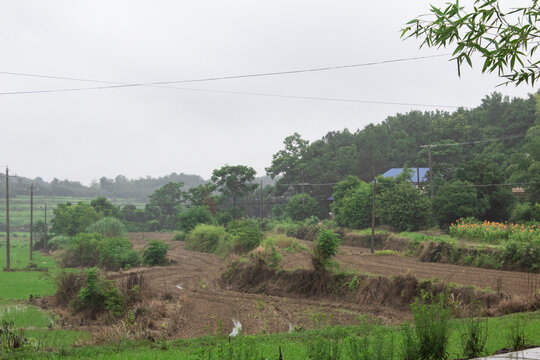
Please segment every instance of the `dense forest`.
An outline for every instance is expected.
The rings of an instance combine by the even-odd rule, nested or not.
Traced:
[[[432,144],[432,163],[436,185],[443,180],[449,181],[458,178],[466,179],[476,184],[485,183],[502,183],[510,181],[526,181],[527,176],[519,173],[518,165],[526,154],[525,148],[528,144],[527,133],[536,123],[536,96],[531,95],[526,99],[517,98],[513,99],[505,98],[498,92],[484,98],[480,107],[472,109],[461,108],[454,112],[424,112],[414,111],[389,117],[378,125],[371,124],[355,132],[347,130],[330,132],[321,139],[310,143],[297,134],[287,137],[284,142],[284,149],[274,155],[272,163],[267,169],[268,174],[284,176],[276,183],[280,193],[301,191],[301,186],[279,185],[307,183],[321,185],[304,185],[304,190],[319,200],[327,199],[333,191],[331,184],[341,181],[349,174],[368,181],[394,167],[428,167],[428,148],[420,146]],[[481,175],[484,170],[491,173],[489,177]]]

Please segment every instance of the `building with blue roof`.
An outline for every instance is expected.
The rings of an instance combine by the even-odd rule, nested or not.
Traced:
[[[412,171],[411,181],[416,184],[424,182],[428,180],[429,172],[429,168],[408,168]],[[403,168],[392,168],[383,174],[383,177],[390,177],[395,178],[401,174],[403,172]]]

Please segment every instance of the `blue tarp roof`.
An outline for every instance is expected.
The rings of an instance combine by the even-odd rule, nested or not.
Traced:
[[[418,168],[418,172],[417,173],[417,168],[410,168],[412,171],[411,181],[414,183],[418,183],[417,176],[417,175],[419,171],[420,182],[422,182],[427,181],[428,177],[429,168]],[[395,178],[401,174],[403,170],[403,168],[392,168],[383,174],[384,177],[391,177]]]

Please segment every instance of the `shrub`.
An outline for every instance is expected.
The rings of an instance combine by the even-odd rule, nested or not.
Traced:
[[[65,267],[83,267],[94,266],[99,263],[100,251],[100,244],[103,238],[98,234],[90,234],[80,233],[73,237],[71,245],[62,255],[62,265]]]
[[[461,218],[470,217],[479,213],[479,206],[477,198],[477,191],[473,184],[468,181],[454,180],[454,181],[445,183],[438,187],[435,195],[433,198],[433,205],[437,220],[441,227],[446,227]]]
[[[294,252],[299,250],[303,250],[308,249],[303,245],[295,238],[287,236],[283,234],[277,234],[273,236],[266,238],[263,242],[264,247],[270,246],[274,246],[279,249]]]
[[[113,270],[115,271],[121,268],[128,268],[138,266],[140,263],[140,258],[136,251],[132,249],[132,243],[126,238],[106,238],[101,241],[99,249],[100,250],[99,263],[100,268],[108,270]]]
[[[307,194],[298,194],[291,197],[287,203],[285,210],[287,215],[292,219],[296,221],[302,221],[309,217],[316,215],[319,207],[318,202],[314,198]]]
[[[121,295],[112,281],[104,279],[100,274],[98,268],[89,268],[86,273],[86,286],[80,289],[75,307],[77,312],[88,312],[91,317],[94,318],[99,314],[105,311],[107,311],[114,316],[120,316],[124,310],[124,303]]]
[[[316,271],[321,272],[325,271],[330,259],[335,255],[336,255],[339,248],[340,243],[340,239],[333,231],[329,230],[324,230],[319,233],[319,237],[317,238],[316,245],[313,251],[312,256],[312,262]]]
[[[32,345],[31,339],[26,338],[22,329],[16,329],[13,321],[9,322],[2,319],[2,323],[0,325],[0,354],[4,354],[10,352],[25,349]]]
[[[338,225],[350,228],[360,229],[368,227],[371,222],[372,200],[373,188],[372,184],[358,181],[354,186],[342,192],[344,197],[339,197],[340,192],[336,190],[334,203],[332,205],[332,210],[335,215],[334,219]]]
[[[131,267],[139,265],[140,261],[138,254],[132,248],[131,242],[126,238],[121,237],[109,238],[104,238],[97,233],[88,234],[81,233],[72,238],[70,247],[63,252],[62,257],[62,266],[67,267],[86,267],[99,266],[104,269],[109,270],[117,270],[121,268]]]
[[[463,356],[467,359],[476,358],[482,355],[484,349],[487,342],[487,321],[479,318],[469,317],[464,322],[464,330],[461,335],[461,341],[463,349]]]
[[[104,237],[120,237],[125,236],[127,232],[126,228],[122,222],[116,218],[112,217],[106,217],[92,224],[86,228],[86,232],[91,233],[97,233]]]
[[[165,264],[167,261],[166,256],[168,248],[168,244],[158,240],[150,240],[148,245],[144,249],[142,257],[143,257],[143,262],[148,265],[152,266]]]
[[[212,223],[212,215],[206,206],[193,206],[178,214],[178,228],[183,231],[188,232],[195,228],[199,224],[208,224]]]
[[[61,305],[69,305],[70,303],[75,297],[79,292],[82,286],[84,286],[85,280],[79,272],[68,272],[64,271],[59,273],[56,279],[57,291],[55,294],[55,298],[56,304]]]
[[[58,250],[62,250],[70,248],[72,241],[71,237],[66,235],[58,235],[47,241],[47,248],[52,251]]]
[[[377,196],[377,214],[382,224],[388,225],[399,231],[415,231],[429,224],[431,213],[431,204],[428,196],[409,182],[403,182],[398,180],[384,179],[382,184],[380,193]]]
[[[186,233],[183,231],[175,231],[174,234],[173,239],[177,241],[184,241],[186,237]]]
[[[54,211],[54,216],[52,220],[52,233],[73,236],[84,231],[89,225],[100,219],[100,216],[90,204],[80,202],[77,204],[73,204],[67,201],[66,203],[58,204]]]
[[[540,239],[538,238],[528,242],[510,241],[503,246],[501,256],[502,260],[502,264],[505,269],[509,269],[524,270],[532,272],[538,272],[540,269]]]
[[[190,250],[211,253],[216,252],[219,244],[226,242],[232,237],[223,227],[203,224],[199,224],[186,236],[186,248]]]
[[[521,315],[514,316],[511,326],[508,327],[507,339],[509,346],[512,350],[517,351],[524,349],[527,344],[525,333],[525,315]]]
[[[421,299],[417,299],[411,306],[415,323],[415,336],[417,343],[418,359],[423,360],[443,360],[448,358],[447,348],[450,332],[450,312],[444,305],[445,299],[442,293],[441,296],[435,299],[431,299],[428,295],[424,295]]]
[[[235,220],[229,223],[226,228],[226,231],[233,236],[234,240],[234,244],[235,250],[248,251],[258,246],[263,238],[263,233],[260,229],[259,223],[257,221],[245,219],[240,220]]]

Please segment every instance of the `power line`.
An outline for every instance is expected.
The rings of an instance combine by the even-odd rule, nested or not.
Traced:
[[[482,140],[472,141],[468,142],[456,143],[440,144],[436,144],[420,145],[421,148],[425,148],[432,147],[430,148],[440,147],[451,146],[470,145],[482,143],[496,142],[498,141],[514,139],[522,138],[526,137],[526,133],[522,135],[518,135],[506,137],[492,139]]]
[[[446,56],[449,54],[441,54],[439,55],[434,55],[393,59],[374,62],[352,64],[335,66],[293,70],[246,74],[192,79],[179,80],[155,82],[131,83],[132,84],[77,78],[32,74],[15,72],[0,72],[0,74],[46,78],[51,79],[70,80],[77,81],[101,83],[110,84],[105,86],[101,86],[80,88],[73,88],[38,90],[3,92],[0,95],[14,95],[31,94],[48,93],[67,92],[82,91],[134,87],[163,85],[185,83],[203,82],[214,81],[237,79],[286,75],[315,72],[319,72],[342,69],[359,67],[363,67],[393,63],[403,62],[440,57]]]

